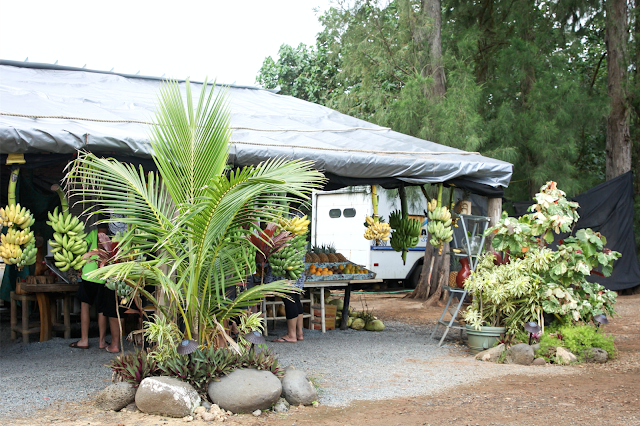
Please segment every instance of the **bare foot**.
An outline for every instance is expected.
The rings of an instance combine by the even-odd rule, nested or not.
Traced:
[[[100,342],[99,340],[99,348],[101,349],[105,349],[109,344],[110,346],[110,342],[106,342],[105,340],[101,340]]]
[[[304,340],[303,335],[299,335],[297,338],[298,341],[302,341]]]
[[[287,343],[296,343],[297,341],[296,337],[292,338],[286,335],[279,338],[272,340],[272,342]]]
[[[106,346],[105,350],[110,353],[119,353],[120,351],[120,349],[116,346],[117,347],[113,347],[110,345],[108,346]]]

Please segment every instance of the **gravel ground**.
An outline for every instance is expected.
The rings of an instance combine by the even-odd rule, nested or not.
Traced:
[[[387,321],[385,332],[347,331],[334,330],[323,334],[319,331],[305,330],[305,341],[294,344],[268,342],[277,354],[283,366],[291,365],[308,373],[319,387],[320,403],[332,406],[344,406],[354,400],[379,400],[405,396],[423,395],[490,376],[500,376],[513,373],[532,372],[533,367],[502,365],[474,362],[471,357],[461,357],[467,347],[452,339],[442,347],[437,347],[437,340],[429,339],[432,328]],[[87,350],[72,349],[67,346],[76,339],[66,340],[58,337],[43,343],[34,342],[27,345],[9,340],[9,321],[1,321],[0,326],[0,366],[2,373],[0,384],[0,400],[11,403],[0,404],[0,417],[20,417],[56,402],[75,401],[87,399],[110,383],[111,371],[103,366],[114,356],[97,348],[97,338],[91,339],[91,348]],[[285,333],[283,321],[275,332],[270,330],[269,340]],[[544,372],[558,374],[558,369],[538,369],[534,372],[538,375]]]

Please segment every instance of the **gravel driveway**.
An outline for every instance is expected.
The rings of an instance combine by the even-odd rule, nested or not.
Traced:
[[[326,332],[305,330],[305,341],[293,344],[268,342],[269,346],[277,353],[283,366],[291,365],[308,373],[320,387],[320,402],[326,405],[343,406],[354,400],[377,400],[397,397],[422,395],[481,378],[530,371],[533,367],[527,367],[479,363],[464,355],[464,348],[452,340],[442,347],[437,347],[437,340],[429,340],[432,328],[387,321],[385,332],[349,331],[334,330]],[[104,366],[114,356],[97,348],[97,338],[91,339],[91,348],[87,350],[71,349],[68,345],[75,340],[57,338],[41,343],[35,342],[27,345],[9,340],[9,321],[1,321],[0,326],[0,368],[2,379],[0,383],[0,400],[8,402],[0,405],[0,417],[20,417],[56,402],[84,400],[110,383],[111,370]],[[282,327],[274,332],[270,330],[269,340],[286,332]],[[132,345],[124,345],[130,350]]]

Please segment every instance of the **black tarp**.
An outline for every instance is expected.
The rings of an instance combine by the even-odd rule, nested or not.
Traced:
[[[597,186],[573,198],[580,206],[578,212],[580,216],[574,230],[589,228],[604,235],[607,240],[606,248],[619,252],[623,255],[615,263],[611,277],[600,277],[592,274],[588,281],[597,282],[611,290],[622,290],[640,286],[640,263],[638,259],[633,226],[634,210],[634,199],[633,176],[632,172],[628,172]],[[513,202],[517,217],[526,214],[528,207],[532,205],[533,201]],[[568,234],[556,235],[556,241],[565,238]]]

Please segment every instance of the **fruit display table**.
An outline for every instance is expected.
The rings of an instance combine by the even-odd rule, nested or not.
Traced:
[[[369,283],[379,283],[383,281],[380,279],[354,279],[352,280],[342,280],[320,281],[305,281],[304,286],[305,289],[311,289],[311,298],[313,301],[313,293],[317,291],[320,297],[321,332],[326,333],[325,317],[325,306],[324,289],[332,287],[345,287],[344,304],[342,314],[341,330],[347,330],[347,321],[349,317],[349,307],[351,286],[356,283],[360,284]],[[311,308],[311,313],[313,316],[314,310],[314,306],[312,303]]]
[[[21,283],[21,287],[23,291],[34,294],[39,306],[40,318],[40,342],[50,340],[52,336],[52,329],[57,328],[63,330],[65,339],[70,339],[70,316],[71,294],[77,292],[78,288],[77,284],[58,283],[48,284],[33,284]],[[28,312],[25,308],[27,300],[23,301],[23,312],[22,327],[18,327],[17,322],[17,307],[16,300],[12,296],[11,311],[11,336],[12,340],[16,340],[16,332],[23,333],[23,342],[28,343],[28,334],[30,330],[28,319]],[[63,298],[63,323],[59,325],[55,299]],[[31,294],[29,300],[33,300]]]

